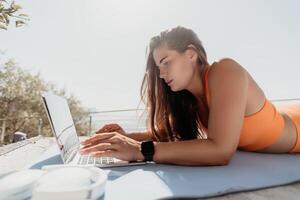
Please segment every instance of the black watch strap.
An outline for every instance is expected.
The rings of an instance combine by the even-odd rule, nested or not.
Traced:
[[[143,141],[141,144],[141,153],[142,153],[144,157],[144,161],[153,161],[154,149],[154,145],[153,141]]]

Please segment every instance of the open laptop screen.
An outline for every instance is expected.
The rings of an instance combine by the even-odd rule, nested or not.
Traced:
[[[61,151],[62,157],[66,162],[67,158],[66,157],[72,152],[69,152],[79,145],[79,141],[74,124],[68,104],[66,99],[62,97],[49,93],[44,93],[43,98],[47,113],[48,113],[49,120],[51,124],[53,133],[57,140],[60,149]]]

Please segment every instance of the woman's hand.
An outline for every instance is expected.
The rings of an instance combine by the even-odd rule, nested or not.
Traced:
[[[122,135],[126,135],[126,133],[122,127],[116,123],[109,123],[111,124],[107,124],[105,125],[101,128],[95,132],[97,134],[107,132],[117,132],[121,134]]]
[[[99,134],[95,134],[95,135],[81,142],[83,146],[80,150],[80,154],[90,154],[97,157],[114,157],[118,159],[128,161],[132,161],[143,160],[144,158],[140,150],[141,146],[141,142],[134,140],[119,133],[120,132],[107,132]]]

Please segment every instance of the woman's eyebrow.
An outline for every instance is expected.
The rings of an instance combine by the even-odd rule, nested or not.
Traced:
[[[161,63],[164,59],[168,57],[169,56],[165,56],[165,57],[161,59],[159,63]]]

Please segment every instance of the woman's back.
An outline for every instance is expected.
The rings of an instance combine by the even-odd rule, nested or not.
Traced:
[[[287,126],[294,126],[282,115],[285,113],[280,113],[278,109],[266,98],[264,93],[249,73],[247,73],[249,79],[248,83],[247,100],[244,118],[244,122],[242,128],[238,147],[242,150],[253,151],[257,151],[264,152],[264,148],[268,151],[269,148],[275,149],[280,146],[290,146],[295,143],[291,136],[292,134],[296,134],[294,128],[294,133],[290,133],[293,127],[284,127]],[[222,67],[219,62],[214,62],[210,67],[206,68],[205,75],[205,93],[209,105],[210,100],[209,81],[208,75],[211,67]],[[290,144],[283,144],[283,140],[284,142]],[[282,142],[278,141],[281,140]]]

